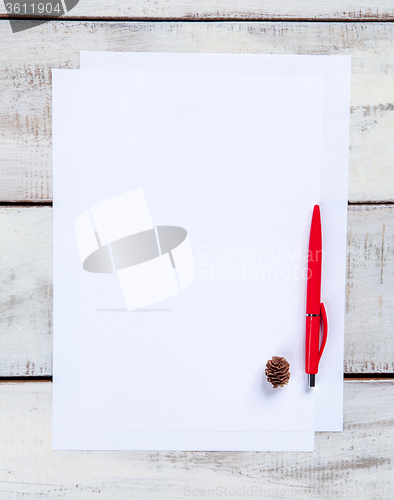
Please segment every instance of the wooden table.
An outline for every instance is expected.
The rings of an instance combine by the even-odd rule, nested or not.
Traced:
[[[394,206],[394,4],[388,0],[349,0],[282,2],[275,0],[198,0],[136,0],[132,2],[82,0],[67,16],[13,35],[2,4],[0,8],[0,76],[1,110],[0,133],[1,268],[0,397],[0,499],[28,498],[105,499],[264,498],[353,498],[388,499],[394,496],[393,467],[394,377]],[[345,354],[345,432],[316,434],[315,453],[89,452],[51,452],[52,303],[51,74],[51,68],[79,68],[79,50],[263,53],[326,54],[352,54],[352,75]]]

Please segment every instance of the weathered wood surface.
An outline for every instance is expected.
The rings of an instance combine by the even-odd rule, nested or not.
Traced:
[[[272,20],[280,19],[287,20],[345,20],[358,21],[389,20],[394,18],[394,6],[389,0],[336,0],[329,2],[318,2],[311,0],[303,0],[299,2],[281,2],[277,0],[267,0],[263,2],[256,0],[214,0],[200,0],[196,2],[189,0],[166,1],[136,0],[132,2],[109,0],[102,2],[95,2],[91,0],[80,0],[77,6],[63,16],[67,18],[84,19],[177,20]],[[5,16],[6,12],[5,5],[0,3],[0,15]]]
[[[0,312],[1,316],[0,351],[0,376],[36,376],[52,374],[52,209],[48,207],[18,207],[8,208],[0,207],[0,226],[1,230],[0,247]]]
[[[350,206],[348,212],[348,248],[347,281],[345,347],[345,372],[352,373],[375,373],[394,372],[394,337],[393,333],[394,321],[394,206],[364,206]]]
[[[0,491],[4,499],[11,500],[24,497],[30,500],[46,498],[74,500],[79,499],[165,499],[172,500],[189,498],[208,498],[207,491],[218,488],[227,488],[227,497],[245,498],[244,488],[250,492],[252,487],[257,487],[252,498],[304,498],[321,499],[346,498],[387,500],[392,498],[394,449],[393,445],[394,381],[346,381],[344,389],[344,433],[317,433],[314,453],[195,452],[51,452],[51,440],[52,384],[47,382],[39,383],[0,383]],[[230,493],[230,490],[240,490],[242,494]],[[198,490],[196,496],[191,490]]]
[[[293,22],[241,23],[117,22],[80,22],[60,21],[47,23],[16,34],[12,34],[8,21],[2,20],[0,24],[0,87],[2,107],[0,126],[0,201],[46,201],[52,199],[51,180],[51,67],[79,68],[79,50],[157,51],[304,54],[349,54],[353,56],[352,73],[349,200],[358,202],[369,201],[394,201],[394,23],[311,23]],[[119,5],[113,0],[109,7],[115,10],[133,9],[133,3]],[[330,4],[314,2],[314,9],[325,9]],[[151,9],[161,8],[157,2],[146,2]],[[77,8],[89,8],[90,2],[81,2]],[[278,5],[278,9],[289,10],[289,4]],[[290,9],[297,9],[300,4],[295,3]],[[373,12],[378,7],[368,3]],[[229,8],[232,4],[222,0]],[[167,2],[168,9],[174,3]],[[99,7],[105,12],[108,7]]]
[[[52,375],[52,209],[48,207],[4,207],[0,213],[0,226],[2,230],[0,270],[1,281],[0,300],[2,327],[0,338],[0,377]],[[394,318],[394,206],[350,206],[348,214],[348,270],[347,283],[345,353],[345,371],[349,373],[394,373],[394,338],[392,334]]]

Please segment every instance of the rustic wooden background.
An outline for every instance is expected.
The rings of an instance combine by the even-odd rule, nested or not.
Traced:
[[[394,374],[394,206],[394,2],[387,0],[334,0],[330,2],[262,0],[148,0],[95,2],[83,0],[64,17],[13,35],[2,4],[0,8],[0,84],[1,100],[0,139],[0,221],[1,225],[0,254],[0,499],[122,499],[175,499],[212,497],[212,488],[227,488],[227,497],[284,498],[349,498],[388,499],[394,496],[393,472]],[[52,298],[51,81],[51,68],[79,68],[79,50],[326,54],[352,54],[352,75],[345,357],[345,432],[316,434],[315,453],[87,452],[51,452]]]

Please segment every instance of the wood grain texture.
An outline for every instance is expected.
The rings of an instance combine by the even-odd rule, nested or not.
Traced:
[[[227,497],[244,497],[244,487],[253,498],[310,498],[314,499],[359,498],[387,500],[392,498],[392,490],[394,450],[391,442],[393,438],[394,382],[346,381],[344,395],[344,433],[316,433],[315,453],[254,452],[51,452],[51,439],[52,383],[0,383],[0,491],[3,499],[12,500],[22,498],[37,500],[42,498],[75,500],[80,499],[165,499],[172,500],[189,498],[207,498],[210,489],[210,498],[220,497],[211,493],[218,488],[227,488]],[[253,496],[251,487],[257,487]],[[229,490],[241,491],[237,495]],[[190,493],[197,489],[197,495]]]
[[[348,217],[348,252],[347,275],[346,324],[345,360],[345,372],[372,373],[394,372],[394,347],[393,343],[394,303],[394,206],[367,206],[349,206]]]
[[[1,320],[0,349],[0,376],[37,376],[50,374],[52,370],[52,209],[48,207],[37,207],[31,208],[21,207],[1,208],[0,215],[1,236],[0,241],[0,302]]]
[[[83,22],[61,21],[47,23],[16,34],[12,34],[8,21],[2,20],[0,24],[0,37],[2,44],[0,55],[0,87],[2,107],[0,126],[0,201],[46,201],[52,199],[51,180],[51,67],[79,68],[79,50],[148,51],[307,54],[352,54],[352,90],[351,107],[349,200],[355,202],[378,201],[394,201],[394,50],[394,23],[311,23],[271,22],[263,23],[209,22],[193,23],[165,22],[161,23],[141,22]],[[318,8],[326,8],[327,2]],[[159,4],[148,2],[151,6]]]
[[[132,2],[109,0],[102,2],[95,2],[91,0],[80,0],[77,6],[65,14],[64,18],[84,19],[159,20],[276,20],[345,20],[358,21],[389,20],[394,18],[394,6],[389,0],[334,0],[330,2],[317,2],[313,0],[303,0],[299,2],[280,2],[276,0],[267,0],[263,2],[256,0],[200,0],[196,2],[189,0],[166,1],[136,0]],[[5,5],[0,3],[0,15],[5,16],[6,12]]]
[[[0,337],[0,377],[52,375],[52,220],[50,207],[3,208],[0,214],[0,223],[2,228],[0,305],[3,328]],[[348,214],[348,262],[345,349],[345,371],[349,373],[394,373],[394,338],[392,334],[392,325],[394,321],[394,206],[350,206]]]

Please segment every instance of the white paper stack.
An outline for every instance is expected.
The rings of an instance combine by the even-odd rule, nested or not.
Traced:
[[[54,284],[54,388],[53,449],[100,450],[200,450],[313,451],[314,431],[341,431],[343,416],[343,359],[350,88],[350,56],[313,56],[81,52],[81,70],[53,70]],[[314,389],[308,389],[305,371],[305,306],[308,239],[313,205],[321,206],[323,229],[323,270],[322,293],[329,317],[329,335]],[[274,356],[283,356],[290,362],[290,382],[274,390],[264,375],[266,362]]]

